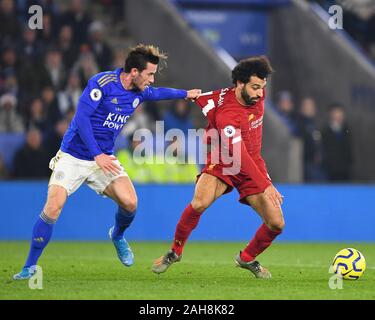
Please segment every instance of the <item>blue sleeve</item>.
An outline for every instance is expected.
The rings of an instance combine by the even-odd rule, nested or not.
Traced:
[[[79,100],[75,116],[75,120],[79,135],[82,140],[90,152],[93,157],[103,153],[94,137],[92,126],[90,120],[90,118],[100,104],[102,100],[103,93],[99,88],[97,83],[93,80],[89,80],[88,84],[82,94]]]
[[[148,86],[145,89],[142,93],[142,95],[145,101],[167,100],[174,99],[182,99],[186,98],[187,94],[187,91],[185,90],[176,89],[172,88],[162,88],[164,87],[156,88]]]

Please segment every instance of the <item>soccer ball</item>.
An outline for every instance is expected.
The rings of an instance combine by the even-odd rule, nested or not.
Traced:
[[[341,274],[343,279],[350,280],[356,280],[361,277],[364,272],[366,268],[366,262],[364,257],[358,250],[351,248],[345,248],[338,252],[334,258],[332,265],[333,269],[333,272],[337,274]]]

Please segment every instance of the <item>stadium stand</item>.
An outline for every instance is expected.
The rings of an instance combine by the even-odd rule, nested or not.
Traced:
[[[81,1],[33,1],[43,7],[44,30],[32,30],[26,27],[28,0],[18,1],[1,1],[0,13],[2,21],[8,21],[0,27],[1,43],[0,99],[17,102],[10,110],[0,109],[0,134],[2,141],[1,148],[6,168],[12,177],[12,159],[20,144],[9,142],[9,131],[26,132],[37,127],[42,133],[44,146],[50,150],[57,147],[59,134],[55,134],[58,123],[71,121],[80,94],[90,76],[97,72],[122,65],[126,48],[139,41],[157,44],[170,54],[169,67],[159,76],[157,85],[192,86],[210,90],[230,84],[230,66],[235,62],[229,53],[218,45],[205,41],[200,29],[193,24],[186,12],[202,10],[206,13],[214,10],[212,1],[139,1],[96,0],[87,2]],[[233,11],[240,9],[242,13],[253,14],[262,13],[262,26],[268,30],[266,41],[256,50],[266,50],[276,70],[268,93],[264,140],[264,155],[275,182],[296,182],[309,181],[305,173],[309,164],[305,157],[308,143],[302,133],[309,131],[299,109],[305,97],[311,97],[316,102],[315,139],[329,122],[328,106],[334,102],[342,103],[348,124],[356,151],[349,169],[351,181],[372,181],[375,177],[371,167],[375,157],[375,152],[359,141],[375,139],[367,136],[374,123],[373,95],[374,89],[370,86],[375,76],[374,68],[362,58],[361,54],[349,35],[356,38],[356,31],[364,25],[349,18],[349,14],[361,15],[362,10],[350,10],[344,6],[345,20],[349,33],[327,32],[327,9],[332,2],[326,1],[311,2],[282,0],[278,1],[230,1]],[[294,129],[290,130],[291,122],[287,123],[277,110],[279,95],[288,90],[295,103]],[[169,105],[164,103],[150,103],[143,108],[152,131],[154,121],[168,118]],[[122,136],[116,143],[116,151],[128,147],[127,138],[140,123],[136,116],[127,125]],[[371,55],[373,10],[366,17],[366,37],[365,51]],[[205,123],[198,109],[193,107],[189,116],[192,127],[204,127]],[[317,63],[326,71],[323,83],[319,73],[312,71]],[[145,15],[147,23],[139,25],[136,20],[140,13]],[[215,9],[226,9],[230,2],[221,0]],[[338,77],[334,71],[340,68],[341,75],[351,75],[349,83],[346,76]],[[318,165],[318,171],[324,171],[323,158]],[[317,181],[325,181],[326,172],[322,172]],[[321,47],[327,48],[323,57],[318,55]],[[165,37],[172,25],[175,32]],[[257,39],[248,34],[243,40]],[[9,119],[13,119],[14,128],[10,129]],[[145,4],[150,8],[146,13],[142,8]],[[234,32],[230,30],[223,33],[223,37]],[[158,23],[158,31],[151,27]],[[257,32],[265,32],[261,27]],[[319,157],[324,158],[323,152]]]

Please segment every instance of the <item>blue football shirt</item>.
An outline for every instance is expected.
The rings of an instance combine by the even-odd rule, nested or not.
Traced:
[[[94,157],[102,153],[110,155],[114,152],[114,146],[115,140],[130,117],[139,105],[145,101],[150,101],[187,98],[187,90],[182,90],[170,88],[156,88],[149,86],[142,91],[138,90],[126,90],[122,85],[120,79],[120,75],[123,69],[119,67],[118,69],[97,74],[90,79],[79,100],[76,113],[69,127],[64,136],[60,149],[64,152],[68,153],[77,158],[84,160],[94,160]]]

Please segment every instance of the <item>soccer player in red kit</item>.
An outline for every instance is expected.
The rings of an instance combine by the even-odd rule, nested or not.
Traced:
[[[203,212],[220,196],[231,191],[236,188],[240,195],[240,202],[250,206],[259,214],[263,222],[247,246],[236,256],[235,261],[237,265],[250,271],[258,278],[271,278],[271,273],[258,262],[255,258],[271,245],[272,241],[281,233],[284,227],[284,221],[281,208],[282,196],[273,185],[267,171],[265,163],[261,155],[262,133],[264,109],[265,89],[267,78],[273,71],[268,59],[263,55],[242,60],[232,71],[233,88],[227,88],[203,94],[195,101],[201,108],[209,123],[207,133],[215,129],[218,134],[217,138],[206,138],[212,150],[208,153],[206,165],[198,178],[193,199],[183,212],[176,229],[171,249],[164,255],[154,262],[152,270],[156,273],[165,272],[171,264],[181,260],[183,248],[192,230],[196,227]],[[233,163],[227,163],[230,156]]]

